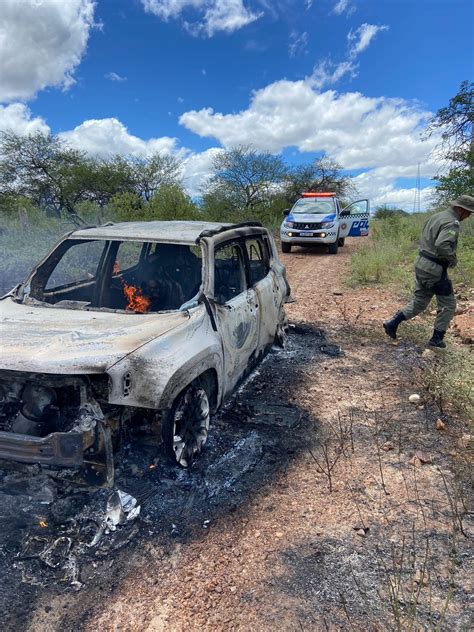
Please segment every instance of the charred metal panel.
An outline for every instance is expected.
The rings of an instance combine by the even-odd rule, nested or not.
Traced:
[[[113,365],[106,369],[111,379],[111,389],[108,403],[154,409],[163,409],[169,405],[169,396],[178,393],[196,377],[195,368],[200,366],[204,371],[213,368],[220,377],[222,370],[222,348],[219,336],[212,328],[211,321],[203,304],[191,309],[185,314],[180,314],[183,321],[182,326],[176,328],[165,336],[155,339]],[[123,384],[125,374],[130,374],[133,386],[128,395],[124,394]]]
[[[83,462],[83,440],[82,433],[71,432],[67,433],[53,433],[45,437],[35,437],[5,432],[0,432],[0,458],[25,463],[34,463],[70,467],[80,466]]]
[[[233,226],[229,224],[193,221],[153,221],[125,222],[81,229],[72,232],[72,239],[93,239],[145,241],[149,242],[178,243],[195,244],[201,233],[207,230],[214,230]]]
[[[2,341],[2,353],[1,368],[11,370],[63,374],[85,374],[102,373],[109,366],[148,342],[159,337],[186,322],[185,313],[176,312],[147,314],[94,312],[56,308],[46,308],[17,303],[9,297],[0,301],[0,337]]]

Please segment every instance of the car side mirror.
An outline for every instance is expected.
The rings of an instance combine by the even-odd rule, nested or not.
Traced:
[[[292,209],[284,209],[283,212],[283,216],[288,216],[290,214],[290,210]]]
[[[346,217],[350,216],[350,211],[348,210],[342,210],[340,213],[340,217]]]

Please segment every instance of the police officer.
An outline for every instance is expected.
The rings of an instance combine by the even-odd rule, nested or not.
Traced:
[[[451,203],[451,209],[432,215],[425,223],[419,244],[420,248],[419,255],[415,263],[415,271],[416,281],[413,298],[404,308],[383,324],[385,331],[392,339],[396,339],[397,328],[402,321],[411,319],[426,309],[435,294],[437,302],[437,313],[435,321],[433,334],[428,344],[433,347],[445,348],[444,335],[455,313],[456,303],[451,282],[447,274],[447,269],[456,265],[457,261],[456,252],[460,223],[474,212],[474,197],[467,195],[462,195]]]

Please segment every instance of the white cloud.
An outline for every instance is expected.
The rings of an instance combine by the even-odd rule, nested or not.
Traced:
[[[320,89],[326,86],[333,85],[343,77],[349,75],[351,79],[356,77],[358,74],[359,65],[356,61],[357,57],[366,49],[377,34],[382,31],[388,30],[388,27],[384,25],[375,25],[364,23],[354,31],[350,31],[347,37],[348,41],[348,55],[346,60],[338,63],[333,62],[330,58],[322,59],[314,68],[310,80],[312,86]]]
[[[212,148],[200,153],[191,153],[183,160],[183,182],[189,194],[193,196],[199,196],[201,191],[201,187],[211,175],[212,171],[212,163],[214,156],[221,150],[218,148]]]
[[[165,21],[178,18],[193,11],[199,15],[198,20],[190,21],[183,18],[183,24],[188,31],[194,35],[206,35],[211,38],[216,32],[224,32],[231,33],[253,22],[261,17],[262,13],[255,13],[245,7],[242,0],[141,0],[146,11],[155,15]]]
[[[118,82],[122,82],[127,81],[127,77],[120,76],[120,75],[114,72],[110,72],[105,75],[105,78],[111,81]]]
[[[295,146],[301,151],[326,151],[342,161],[347,168],[362,168],[375,165],[380,166],[381,161],[390,164],[391,156],[400,155],[400,159],[408,160],[405,150],[413,145],[425,151],[433,142],[421,143],[418,138],[418,128],[429,114],[418,110],[404,101],[384,98],[370,98],[357,93],[338,94],[334,91],[318,92],[312,88],[311,79],[298,81],[277,81],[254,93],[249,108],[235,114],[215,113],[211,108],[185,112],[179,120],[185,127],[201,136],[214,137],[226,147],[241,143],[251,143],[262,149],[278,152],[285,147]]]
[[[355,11],[355,7],[351,5],[351,0],[338,0],[338,1],[334,7],[332,13],[336,14],[337,15],[342,15],[345,11],[349,15]]]
[[[27,106],[22,103],[13,103],[5,106],[0,105],[0,131],[12,131],[20,135],[29,134],[33,134],[37,132],[48,133],[50,130],[42,117],[32,117],[31,112]]]
[[[372,208],[382,205],[398,206],[408,211],[413,210],[416,188],[404,188],[396,186],[396,178],[416,178],[417,165],[403,167],[386,167],[376,168],[361,174],[354,178],[354,182],[359,192],[361,197],[369,197]],[[420,209],[426,209],[431,202],[435,187],[431,186],[420,189]],[[425,177],[432,177],[438,165],[428,161],[422,164],[421,175]]]
[[[85,121],[74,129],[60,134],[63,139],[67,141],[70,146],[83,150],[92,155],[105,157],[118,154],[140,156],[147,156],[155,152],[172,153],[179,154],[176,138],[167,137],[153,138],[144,140],[129,133],[125,125],[116,118],[106,118],[104,119],[93,119]]]
[[[292,31],[290,34],[289,52],[289,56],[293,58],[298,55],[307,53],[308,37],[308,33],[304,32],[300,34],[296,31]]]
[[[313,4],[313,0],[305,0],[305,9],[307,10],[311,9]]]
[[[350,75],[350,78],[355,78],[358,73],[358,64],[348,60],[337,64],[333,63],[330,59],[323,59],[318,65],[314,67],[312,74],[309,80],[312,86],[319,89],[323,88],[325,86],[332,85],[346,75]]]
[[[86,48],[90,30],[94,25],[94,12],[95,4],[93,0],[1,0],[0,21],[0,101],[6,102],[18,99],[28,99],[47,86],[60,86],[66,89],[74,83],[73,72],[80,62]]]
[[[350,45],[349,50],[349,54],[351,57],[355,57],[365,50],[370,44],[374,37],[380,32],[388,30],[388,26],[384,25],[376,25],[364,23],[354,31],[350,31],[347,37]]]

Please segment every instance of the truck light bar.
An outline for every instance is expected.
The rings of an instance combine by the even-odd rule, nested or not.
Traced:
[[[321,192],[323,193],[315,192],[304,192],[303,194],[302,192],[302,197],[332,197],[336,195],[336,193],[332,192]]]

